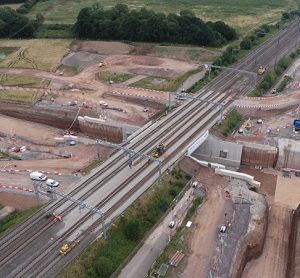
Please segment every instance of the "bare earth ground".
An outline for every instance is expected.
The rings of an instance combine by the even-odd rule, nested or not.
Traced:
[[[244,278],[260,277],[271,278],[281,278],[285,277],[285,275],[288,253],[288,244],[289,230],[291,222],[291,211],[277,204],[271,206],[269,212],[268,228],[266,236],[265,244],[262,255],[258,259],[250,261],[246,266],[242,276]]]
[[[20,170],[33,169],[47,171],[56,171],[64,173],[71,173],[79,171],[90,163],[96,158],[97,154],[96,146],[90,145],[82,145],[77,147],[77,153],[73,157],[64,159],[55,159],[33,160],[22,160],[14,161],[13,164],[17,166],[15,167]],[[7,165],[7,161],[0,161],[0,169]]]
[[[250,119],[251,126],[250,130],[244,129],[244,134],[242,135],[236,133],[232,138],[236,140],[248,141],[251,142],[264,143],[268,142],[272,145],[276,145],[276,142],[274,142],[274,137],[288,138],[295,139],[300,139],[299,132],[298,134],[293,131],[293,123],[294,119],[299,117],[300,106],[296,106],[286,109],[277,109],[265,111],[252,110],[238,110],[247,120]],[[263,124],[257,124],[256,119],[263,119]],[[273,120],[276,116],[276,121]]]
[[[127,44],[120,42],[104,42],[99,43],[99,41],[79,41],[75,43],[74,43],[71,48],[72,51],[83,51],[95,53],[103,55],[126,54],[128,54],[134,47],[128,44]]]
[[[0,115],[0,132],[7,137],[2,139],[0,142],[1,149],[5,149],[13,147],[15,145],[22,145],[29,146],[29,149],[23,154],[27,154],[27,158],[30,158],[30,153],[36,150],[47,153],[50,152],[59,154],[60,153],[64,154],[67,153],[71,155],[71,158],[29,160],[13,161],[13,165],[17,165],[17,169],[32,169],[49,170],[63,172],[75,172],[86,166],[91,161],[96,158],[96,147],[92,145],[84,145],[80,144],[75,146],[54,147],[54,137],[61,136],[61,130],[56,128],[41,124],[16,119]],[[0,167],[4,167],[9,162],[5,161],[0,161]],[[26,141],[27,137],[30,141]],[[102,153],[105,149],[101,149]]]
[[[241,166],[239,171],[253,176],[255,180],[261,182],[261,186],[258,188],[257,192],[261,194],[265,195],[266,198],[269,204],[273,204],[276,189],[276,185],[277,177],[278,172],[274,170],[270,169],[265,169],[262,171],[252,168],[248,166]]]
[[[281,204],[283,206],[292,209],[296,209],[298,206],[300,202],[300,178],[293,175],[292,176],[291,178],[285,178],[281,175],[279,173],[277,181],[277,185],[275,195],[275,203]]]
[[[143,109],[144,105],[133,102],[131,96],[139,97],[150,97],[160,103],[168,104],[168,95],[165,93],[132,88],[128,88],[124,86],[110,85],[106,82],[98,81],[97,76],[100,71],[122,72],[123,73],[130,72],[138,75],[140,74],[153,76],[174,77],[189,70],[197,68],[197,64],[186,58],[180,61],[175,54],[174,59],[169,58],[167,48],[159,47],[164,50],[162,53],[151,50],[152,46],[142,55],[129,55],[137,50],[144,47],[139,45],[135,46],[116,42],[77,41],[70,48],[70,52],[63,59],[69,66],[73,65],[82,69],[80,73],[69,77],[67,69],[65,76],[60,76],[58,71],[54,73],[27,68],[28,69],[16,68],[0,68],[0,73],[5,73],[21,75],[33,76],[51,81],[49,88],[58,89],[62,86],[69,86],[78,90],[60,91],[54,91],[59,97],[56,102],[65,105],[68,101],[75,100],[88,103],[88,105],[99,108],[99,101],[104,100],[111,106],[115,108],[121,108],[125,112],[119,112],[115,110],[106,110],[105,117],[113,120],[135,125],[142,125],[151,117],[159,111],[151,108],[148,114],[143,113]],[[204,52],[208,52],[213,55],[212,51],[192,48],[179,48],[173,49],[176,53],[182,52],[197,54]],[[104,93],[116,93],[123,93],[125,101],[112,98],[108,96],[104,97]],[[98,67],[98,61],[104,61],[106,66],[102,68]],[[156,55],[161,57],[151,57],[147,55]],[[14,41],[8,42],[11,47]],[[19,46],[18,41],[15,41],[16,46]],[[5,41],[2,41],[2,45],[5,45]],[[91,60],[89,56],[94,56]],[[44,69],[42,66],[37,68]],[[43,51],[40,50],[42,56]]]
[[[0,115],[0,132],[12,137],[15,135],[30,138],[33,143],[50,145],[54,145],[54,137],[58,137],[58,129],[53,127],[48,126],[36,123],[34,123],[2,115]]]
[[[162,92],[142,90],[137,88],[128,88],[124,86],[110,85],[106,82],[99,81],[97,77],[100,71],[123,72],[158,76],[173,77],[199,66],[186,57],[180,60],[175,55],[173,60],[167,53],[156,53],[149,51],[142,55],[132,55],[136,46],[115,42],[102,42],[90,41],[76,42],[70,46],[70,41],[50,41],[53,43],[60,42],[59,48],[51,58],[44,44],[48,45],[48,40],[39,40],[36,46],[37,41],[30,40],[24,45],[18,40],[2,40],[0,46],[21,47],[1,62],[0,74],[10,74],[32,76],[51,81],[49,88],[40,88],[42,94],[50,90],[57,95],[52,105],[60,106],[62,111],[69,101],[77,100],[80,106],[85,101],[91,108],[96,110],[100,117],[134,125],[142,125],[162,108],[149,105],[149,110],[146,114],[143,109],[147,104],[145,96],[163,105],[168,102],[168,95]],[[44,125],[19,120],[4,116],[0,116],[0,148],[5,151],[15,145],[30,147],[27,151],[21,154],[23,160],[17,161],[0,161],[0,168],[23,170],[57,171],[66,174],[78,172],[94,160],[97,155],[95,146],[78,145],[71,147],[54,147],[54,137],[61,136],[61,130]],[[0,181],[2,185],[20,186],[32,189],[32,185],[27,173],[14,174],[0,173]],[[60,70],[56,70],[62,56],[69,66],[81,67],[81,72],[77,74],[71,70],[62,75],[59,74]],[[11,60],[15,60],[19,52],[24,50],[27,58],[29,58],[34,62],[22,61],[16,64],[16,68],[5,68]],[[55,178],[60,181],[63,190],[71,185],[72,180],[77,178],[70,175],[63,175]],[[100,100],[105,100],[111,108],[124,109],[121,111],[102,109],[98,105]],[[123,99],[110,97],[107,93],[113,94],[122,93]],[[20,94],[34,89],[26,88],[17,88]],[[100,61],[104,61],[107,65],[100,69],[97,64]],[[131,101],[132,97],[140,97],[141,102]],[[71,154],[71,158],[62,158],[66,154]],[[33,62],[38,65],[33,69]],[[197,48],[194,56],[199,54]],[[161,57],[151,57],[147,54]],[[101,148],[101,153],[107,150]],[[211,50],[210,57],[214,55]],[[70,53],[66,53],[70,47]]]
[[[215,176],[209,169],[201,169],[199,174],[197,176],[198,180],[206,186],[207,190],[207,194],[206,199],[198,214],[194,220],[193,225],[193,229],[190,229],[187,235],[189,248],[190,252],[178,270],[176,277],[205,277],[210,267],[212,257],[215,247],[215,239],[218,225],[224,222],[225,200],[222,187],[226,185],[226,179],[219,176]]]
[[[172,59],[164,58],[152,57],[142,56],[120,55],[116,55],[108,57],[104,60],[107,64],[107,69],[113,68],[114,71],[125,71],[137,74],[150,75],[154,76],[169,77],[174,77],[179,74],[193,69],[197,68],[197,65],[182,61]]]
[[[281,178],[281,173],[273,169],[264,169],[262,170],[252,169],[248,167],[242,167],[241,171],[254,176],[256,181],[257,180],[261,182],[261,186],[258,190],[259,193],[266,195],[269,206],[269,210],[268,227],[263,251],[262,255],[258,258],[249,262],[246,266],[242,278],[248,278],[253,277],[280,278],[285,277],[288,249],[288,240],[291,222],[291,210],[288,204],[292,201],[296,191],[291,189],[295,188],[295,185],[288,185],[293,179],[285,178]],[[282,183],[281,186],[278,182],[279,179]],[[280,194],[279,192],[279,188],[281,188]],[[300,200],[298,196],[298,204]]]
[[[21,210],[28,209],[36,205],[36,200],[34,194],[17,194],[10,192],[6,192],[0,191],[0,204],[2,204],[4,206],[12,206],[18,210]]]

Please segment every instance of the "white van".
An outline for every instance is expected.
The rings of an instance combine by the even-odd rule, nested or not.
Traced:
[[[42,173],[38,172],[31,172],[30,174],[30,178],[33,180],[45,181],[47,178],[47,176]]]

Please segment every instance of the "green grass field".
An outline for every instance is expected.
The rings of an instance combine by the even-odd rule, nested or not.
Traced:
[[[41,88],[48,87],[49,83],[49,81],[48,80],[44,80],[40,78],[32,76],[21,75],[5,74],[0,74],[0,84],[4,86],[24,86],[37,88]]]
[[[263,23],[271,21],[279,17],[282,11],[291,9],[296,7],[297,0],[268,0],[264,1],[254,0],[147,0],[149,1],[135,0],[75,0],[62,1],[58,0],[40,1],[28,15],[33,18],[38,12],[44,15],[47,23],[74,23],[79,11],[84,7],[90,6],[95,3],[99,3],[105,7],[111,7],[119,3],[127,4],[131,8],[138,8],[146,6],[151,9],[160,12],[162,11],[166,13],[173,12],[177,13],[182,10],[189,9],[195,12],[195,14],[206,20],[223,20],[244,32],[248,31],[254,27]]]
[[[4,233],[10,229],[11,229],[24,220],[38,210],[36,209],[38,208],[30,208],[32,209],[28,209],[21,212],[14,212],[10,214],[0,221],[0,235],[4,234]]]
[[[192,75],[200,71],[201,71],[200,67],[199,69],[192,70],[180,75],[179,75],[175,78],[166,78],[151,76],[147,77],[136,82],[130,85],[137,87],[140,87],[149,89],[167,91],[171,92],[175,92],[183,83],[188,78]]]
[[[16,50],[10,54],[0,61],[0,67],[24,68],[28,68],[37,69],[48,71],[55,71],[60,64],[60,62],[64,55],[68,52],[71,40],[51,39],[40,39],[22,40],[4,39],[0,39],[0,49],[7,49],[11,48]]]
[[[1,90],[0,93],[0,101],[17,103],[26,104],[33,104],[39,100],[47,100],[51,99],[52,96],[50,95],[43,95],[42,93],[30,92],[22,92],[11,90]]]
[[[120,73],[105,71],[103,71],[99,73],[99,79],[105,81],[110,81],[110,80],[116,83],[121,83],[126,81],[135,76],[131,74],[121,73]]]

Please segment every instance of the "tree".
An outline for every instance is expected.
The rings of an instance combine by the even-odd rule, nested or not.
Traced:
[[[284,21],[290,19],[290,14],[287,12],[283,12],[282,15],[282,20]]]
[[[223,22],[222,21],[218,21],[213,23],[212,22],[208,22],[208,25],[214,30],[220,33],[227,41],[231,41],[237,39],[237,34],[235,30]]]
[[[144,8],[137,10],[129,10],[128,6],[123,4],[116,4],[113,8],[105,10],[100,6],[94,6],[91,8],[83,8],[78,15],[74,30],[76,35],[81,38],[102,39],[117,39],[137,41],[165,42],[184,43],[202,45],[219,46],[228,40],[236,39],[236,34],[234,30],[223,22],[211,23],[210,25],[199,18],[192,12],[188,10],[183,10],[180,15],[172,14],[166,15],[162,13],[155,13],[154,11]]]
[[[28,38],[33,36],[34,27],[27,17],[24,16],[19,14],[14,10],[8,7],[3,7],[5,8],[0,8],[0,20],[2,20],[2,28],[1,37],[20,38]]]
[[[36,23],[38,24],[42,24],[44,21],[44,17],[41,13],[37,13],[36,16]]]
[[[252,47],[252,42],[250,38],[249,37],[245,37],[241,42],[240,44],[240,48],[244,50],[250,50]]]

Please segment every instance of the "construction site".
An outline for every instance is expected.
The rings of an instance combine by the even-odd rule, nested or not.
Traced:
[[[0,106],[1,120],[1,139],[0,146],[4,156],[0,162],[2,170],[1,185],[32,189],[32,183],[28,177],[28,170],[39,170],[51,173],[61,181],[63,190],[67,190],[68,186],[82,175],[85,167],[97,159],[103,160],[112,150],[95,144],[97,138],[116,143],[124,142],[141,127],[154,120],[170,105],[170,100],[167,92],[133,86],[140,80],[160,76],[160,80],[153,78],[153,85],[163,83],[198,67],[180,48],[174,49],[175,57],[171,59],[156,53],[155,45],[131,45],[123,43],[93,42],[80,42],[72,43],[66,40],[59,41],[55,57],[50,57],[43,45],[55,43],[50,40],[25,41],[22,45],[17,41],[1,41],[0,48],[10,55],[3,55],[0,68],[1,80],[0,84],[1,98]],[[196,52],[206,51],[212,58],[216,53],[194,48]],[[172,106],[176,100],[172,95]],[[3,196],[2,204],[7,204]]]
[[[175,98],[175,93],[183,92],[206,74],[200,64],[208,64],[219,54],[208,49],[197,49],[202,60],[193,58],[182,50],[169,53],[159,50],[162,46],[113,42],[79,41],[74,42],[62,40],[60,44],[60,52],[55,61],[48,61],[49,54],[45,44],[55,44],[45,39],[43,58],[38,59],[32,49],[32,40],[21,45],[18,40],[0,41],[0,48],[11,51],[0,60],[0,147],[1,151],[0,170],[1,179],[0,190],[0,204],[22,210],[36,205],[33,183],[28,175],[36,170],[59,182],[59,190],[67,192],[73,189],[83,176],[93,173],[93,168],[106,162],[117,150],[97,143],[97,139],[121,145],[138,136],[141,132],[156,127],[164,116],[171,118],[169,108],[180,109],[188,100]],[[300,132],[295,128],[294,120],[300,118],[300,68],[297,60],[286,74],[294,77],[283,93],[259,98],[243,96],[235,101],[220,97],[222,103],[229,104],[242,115],[244,122],[240,129],[226,137],[214,126],[192,152],[180,158],[179,167],[194,178],[205,192],[203,201],[181,239],[185,243],[180,261],[175,267],[170,265],[166,277],[279,277],[299,277],[300,215],[299,211],[300,195]],[[157,147],[150,154],[154,160],[166,155],[171,147],[166,143],[157,142]],[[236,82],[230,91],[238,91],[242,85]],[[172,237],[169,225],[164,233]],[[68,251],[66,247],[62,253],[66,258]],[[168,172],[168,166],[162,169]],[[206,107],[213,104],[208,102]]]

